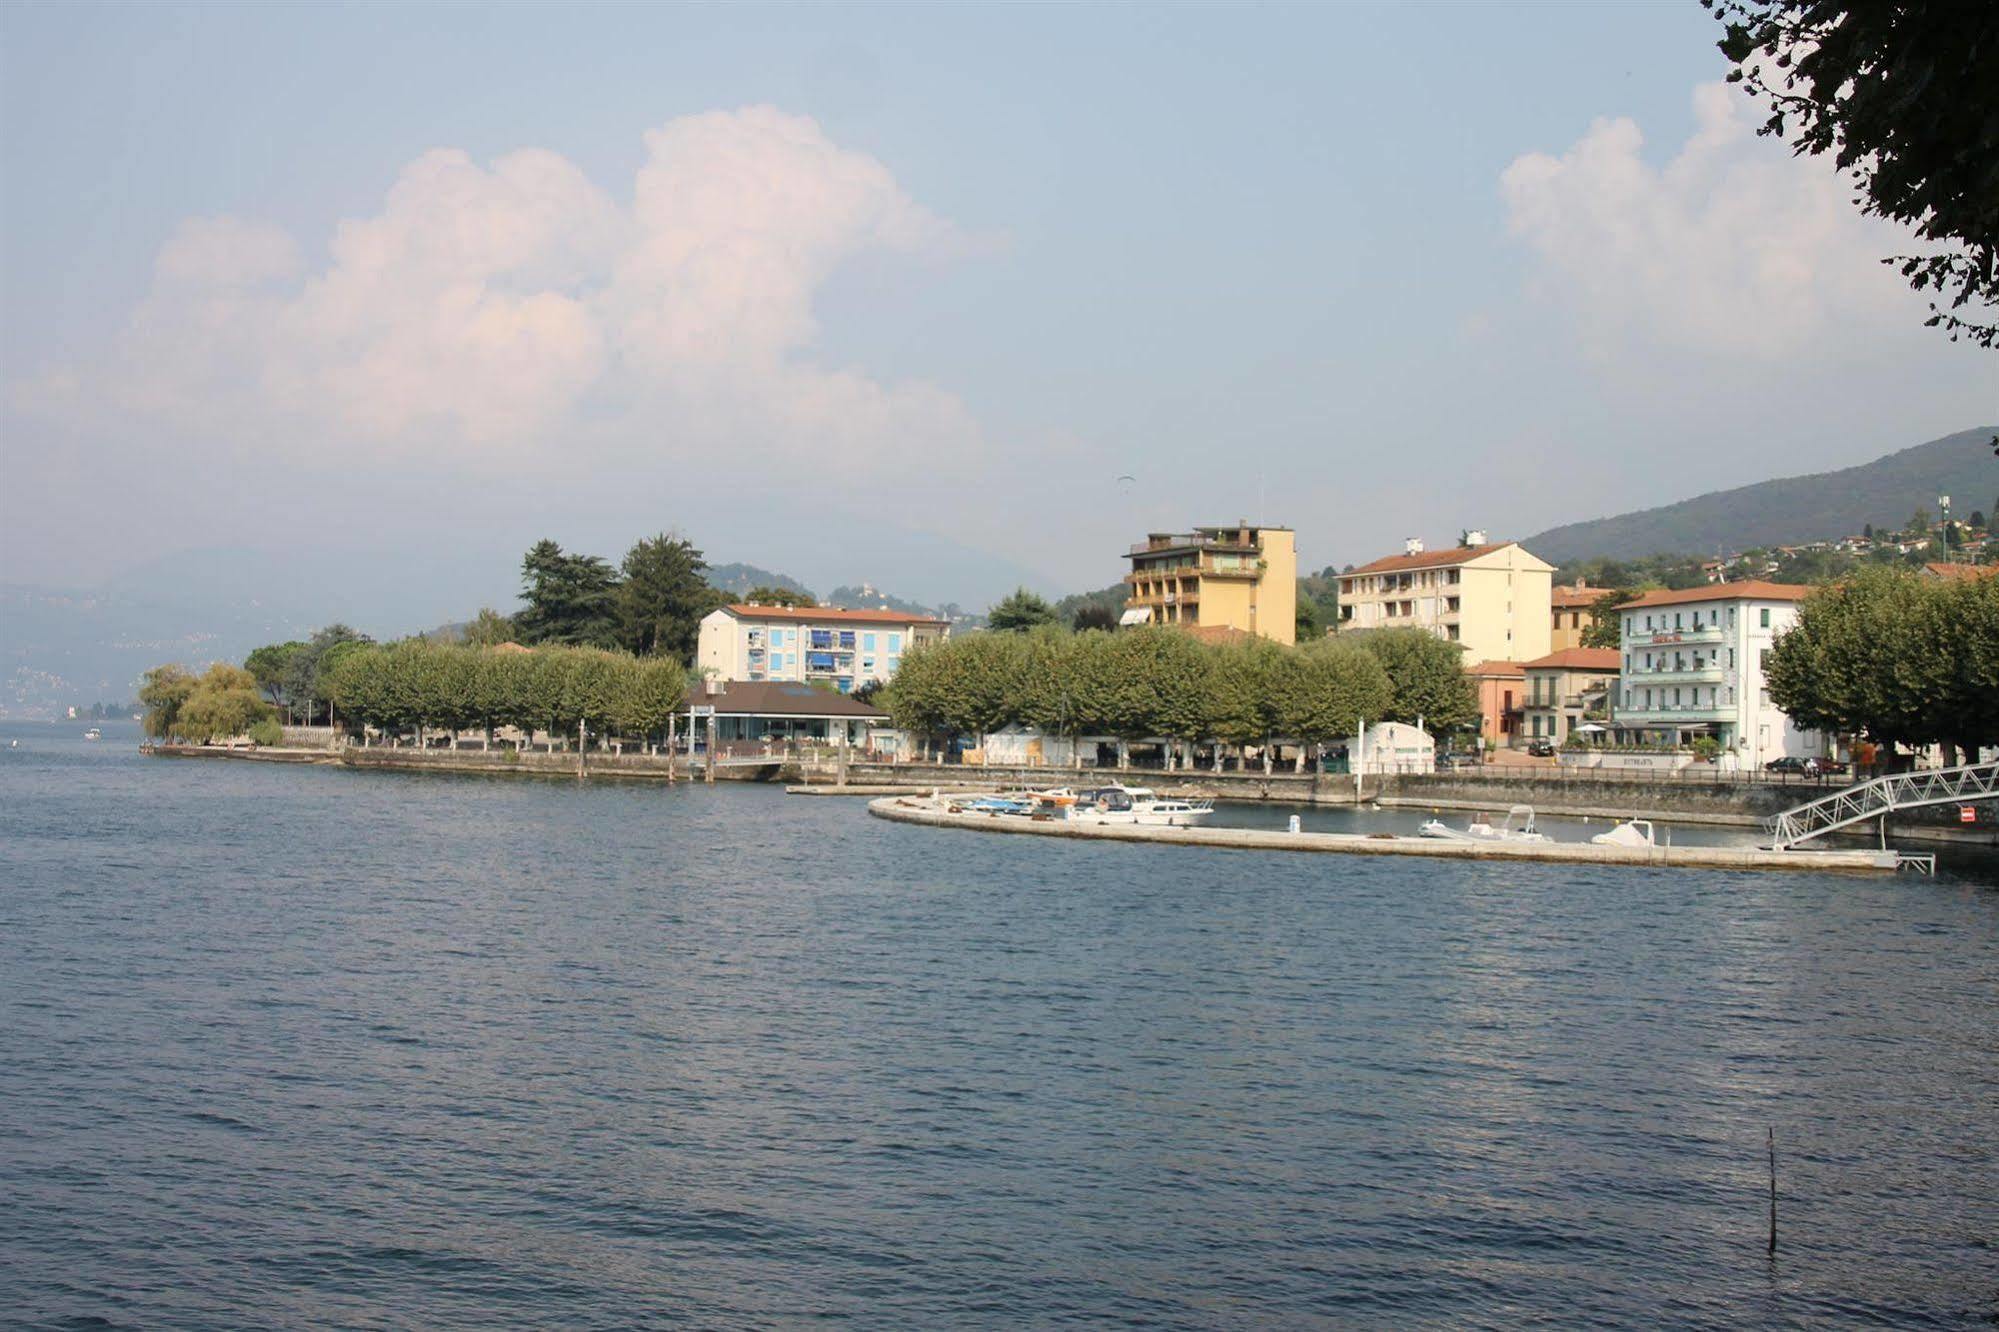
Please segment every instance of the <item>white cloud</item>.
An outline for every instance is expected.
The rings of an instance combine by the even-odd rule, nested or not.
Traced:
[[[96,366],[55,371],[24,396],[46,412],[169,423],[200,437],[398,456],[564,457],[586,440],[675,462],[724,446],[737,461],[972,454],[979,432],[960,402],[934,385],[885,383],[857,370],[814,363],[814,296],[842,262],[871,249],[917,253],[950,244],[953,229],[911,200],[880,161],[831,142],[813,120],[755,107],[683,117],[650,132],[629,203],[618,202],[559,154],[532,148],[482,166],[458,150],[432,150],[405,167],[375,215],[340,223],[322,265],[308,273],[290,236],[266,223],[234,218],[192,219],[159,252],[151,291],[133,312],[116,351]]]
[[[1640,127],[1629,118],[1600,119],[1560,157],[1535,152],[1515,159],[1500,177],[1511,231],[1538,255],[1537,287],[1572,308],[1590,338],[1655,343],[1713,353],[1781,359],[1827,339],[1850,339],[1855,329],[1916,328],[1924,309],[1881,258],[1909,247],[1907,235],[1858,211],[1850,183],[1821,158],[1794,158],[1783,144],[1755,136],[1759,115],[1742,93],[1718,82],[1694,90],[1695,131],[1663,167],[1645,161]]]

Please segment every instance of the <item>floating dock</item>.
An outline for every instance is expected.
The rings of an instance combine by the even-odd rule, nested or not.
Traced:
[[[1766,848],[1695,846],[1616,847],[1585,843],[1466,842],[1385,834],[1355,834],[1249,829],[1098,824],[970,811],[953,813],[947,806],[953,797],[930,798],[905,795],[871,800],[870,814],[891,821],[980,832],[1246,850],[1411,856],[1484,861],[1522,861],[1662,868],[1894,873],[1901,858],[1894,850],[1851,849],[1774,851]]]

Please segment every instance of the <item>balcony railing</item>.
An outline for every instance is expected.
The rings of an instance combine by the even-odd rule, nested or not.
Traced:
[[[1703,667],[1698,668],[1647,670],[1634,670],[1628,678],[1633,681],[1656,685],[1661,683],[1669,685],[1693,683],[1721,683],[1729,679],[1729,673],[1721,667]]]
[[[1624,639],[1623,646],[1628,648],[1716,642],[1724,641],[1730,632],[1720,626],[1701,626],[1690,628],[1676,629],[1663,627],[1653,629],[1635,628]]]

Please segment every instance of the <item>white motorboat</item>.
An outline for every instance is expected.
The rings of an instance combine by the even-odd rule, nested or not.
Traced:
[[[88,741],[97,741],[102,739],[102,733],[99,728],[93,727],[85,732],[83,738]]]
[[[1618,824],[1610,830],[1591,837],[1591,842],[1597,845],[1642,848],[1648,848],[1656,845],[1654,826],[1650,821],[1633,819]]]
[[[1213,815],[1213,799],[1192,799],[1160,796],[1149,788],[1114,785],[1078,791],[1067,815],[1072,820],[1105,824],[1131,824],[1145,826],[1196,826]]]
[[[1536,829],[1534,810],[1528,805],[1514,805],[1509,810],[1501,824],[1495,828],[1484,815],[1475,816],[1463,830],[1451,829],[1440,820],[1432,819],[1419,826],[1419,835],[1427,838],[1472,842],[1544,843],[1553,840]]]

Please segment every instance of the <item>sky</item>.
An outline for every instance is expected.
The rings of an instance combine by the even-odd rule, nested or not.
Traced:
[[[1294,527],[1305,568],[1357,561],[1474,527],[1509,536],[1769,478],[1856,464],[1995,416],[1999,360],[1922,329],[1923,302],[1877,261],[1906,238],[1860,214],[1831,168],[1754,135],[1759,116],[1723,79],[1714,21],[1694,2],[1619,6],[1214,7],[40,6],[0,7],[0,581],[66,586],[264,569],[302,603],[366,588],[421,625],[511,596],[520,552],[541,536],[616,558],[636,537],[674,530],[720,560],[979,606],[1021,582],[1053,594],[1109,584],[1144,531],[1242,519]]]

